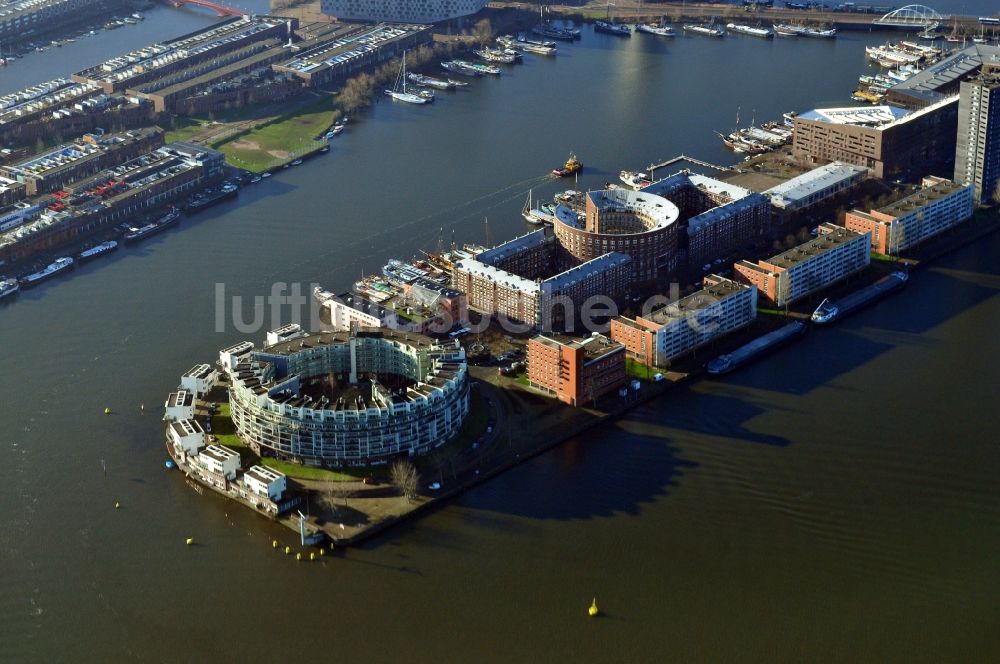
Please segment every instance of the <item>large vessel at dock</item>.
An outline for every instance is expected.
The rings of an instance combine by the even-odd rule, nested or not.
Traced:
[[[837,32],[836,28],[822,29],[808,27],[800,25],[775,23],[773,27],[775,32],[779,35],[786,36],[800,36],[816,38],[825,38],[830,39],[835,38]]]
[[[194,195],[188,199],[184,209],[190,213],[212,206],[237,195],[238,191],[238,187],[233,184],[226,183],[217,189],[207,189]]]
[[[480,75],[485,74],[499,75],[503,72],[500,68],[494,65],[470,62],[462,60],[454,60],[453,63],[464,70],[468,70],[476,72]]]
[[[599,20],[595,22],[594,27],[595,32],[599,32],[618,36],[631,37],[631,28],[627,25],[609,21]]]
[[[717,375],[727,373],[740,367],[763,354],[772,350],[805,332],[807,327],[803,321],[793,321],[746,344],[731,353],[721,355],[708,363],[707,370],[709,374]]]
[[[0,278],[0,301],[16,295],[20,288],[20,285],[16,278]]]
[[[531,33],[544,37],[561,41],[574,41],[580,38],[578,35],[571,31],[556,27],[547,23],[535,25],[531,29]]]
[[[555,42],[547,41],[530,40],[525,33],[518,33],[516,38],[506,35],[497,38],[497,42],[508,48],[519,49],[526,52],[543,55],[554,55],[558,52]]]
[[[35,286],[65,271],[71,270],[75,265],[74,259],[69,257],[60,257],[40,271],[27,275],[21,279],[21,286],[28,288]]]
[[[635,32],[643,32],[659,36],[668,37],[676,37],[676,32],[672,27],[660,24],[650,23],[646,24],[637,24],[635,28]]]
[[[83,251],[77,256],[77,259],[81,264],[105,254],[110,253],[118,249],[119,245],[117,241],[111,240],[102,243]]]
[[[473,54],[482,59],[489,62],[497,62],[503,64],[514,64],[517,60],[517,53],[509,49],[500,50],[496,49],[483,48],[472,50]]]
[[[815,324],[820,325],[831,323],[904,286],[908,280],[908,272],[898,271],[882,278],[868,286],[848,295],[837,302],[825,298],[813,313],[811,319]]]
[[[180,219],[180,211],[176,209],[172,209],[159,219],[155,221],[138,228],[132,227],[127,230],[122,237],[124,243],[130,243],[137,242],[160,232],[178,223]]]
[[[693,24],[684,24],[682,28],[684,32],[705,36],[720,38],[725,35],[725,31],[722,29],[710,24],[709,25]]]
[[[441,63],[441,67],[447,71],[457,74],[476,77],[480,77],[484,75],[484,73],[474,68],[467,66],[466,63],[459,61],[446,61]]]
[[[769,39],[774,37],[774,32],[767,28],[750,26],[748,25],[733,23],[728,23],[726,27],[728,31],[740,34],[762,38]]]

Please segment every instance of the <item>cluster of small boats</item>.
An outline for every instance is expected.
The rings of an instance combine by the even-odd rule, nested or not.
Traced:
[[[407,90],[407,85],[408,77],[406,73],[406,54],[404,50],[401,65],[393,89],[383,91],[389,96],[395,100],[412,104],[425,104],[434,101],[435,95],[431,90],[422,89],[415,93]]]
[[[792,142],[793,135],[791,126],[793,122],[791,114],[785,114],[783,123],[771,121],[756,127],[755,120],[747,127],[740,127],[739,111],[737,114],[735,129],[730,134],[724,134],[717,132],[726,147],[738,153],[753,155],[765,153]]]
[[[533,201],[531,189],[529,191],[528,197],[522,210],[522,216],[527,222],[535,225],[544,224],[554,225],[557,218],[557,208],[563,206],[574,212],[578,217],[584,215],[585,201],[585,193],[574,190],[567,190],[556,194],[551,202]]]
[[[891,87],[906,80],[949,54],[948,50],[905,40],[897,44],[889,43],[882,45],[866,47],[866,56],[871,62],[880,66],[883,70],[876,74],[862,74],[859,78],[859,85],[851,97],[856,101],[867,102],[875,104],[880,103]]]

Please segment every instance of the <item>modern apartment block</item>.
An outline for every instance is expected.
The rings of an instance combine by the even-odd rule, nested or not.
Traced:
[[[895,255],[971,217],[974,209],[973,185],[962,185],[942,178],[928,177],[923,180],[921,189],[900,200],[880,209],[867,212],[852,210],[845,215],[845,228],[856,232],[870,234],[872,250],[885,255]]]
[[[757,288],[715,275],[704,277],[703,289],[633,320],[621,316],[611,321],[611,339],[624,345],[629,357],[649,366],[668,366],[670,362],[718,338],[747,325],[757,317]]]
[[[490,316],[497,316],[544,331],[560,328],[574,320],[576,310],[588,297],[600,295],[614,297],[625,292],[633,280],[632,257],[616,251],[608,251],[582,263],[577,263],[575,257],[569,258],[558,237],[542,228],[478,254],[475,258],[465,258],[454,264],[452,287],[466,294],[469,308]]]
[[[946,174],[952,171],[958,110],[958,95],[953,95],[915,111],[907,111],[891,106],[866,106],[816,109],[797,115],[794,120],[793,156],[809,163],[822,164],[837,161],[866,168],[876,177],[890,179],[937,171]]]
[[[956,145],[954,181],[974,185],[974,199],[977,203],[991,201],[1000,202],[1000,62],[984,64],[979,77],[961,83],[958,116],[958,129]]]
[[[528,378],[530,384],[551,394],[564,403],[575,406],[597,398],[625,384],[626,380],[625,347],[603,336],[597,334],[581,339],[559,336],[537,336],[529,340],[527,352]]]
[[[341,21],[354,21],[402,23],[433,23],[476,13],[486,5],[486,0],[322,0],[320,5],[323,13],[335,17]]]
[[[760,300],[774,306],[785,306],[809,295],[867,267],[870,262],[870,237],[868,233],[860,233],[829,223],[820,224],[818,237],[787,251],[756,263],[742,260],[734,264],[734,280],[758,287]]]

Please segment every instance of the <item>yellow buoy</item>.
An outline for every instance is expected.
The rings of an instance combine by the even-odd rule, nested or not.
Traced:
[[[278,548],[279,544],[277,540],[272,540],[272,548]]]
[[[310,552],[309,559],[312,561],[314,561],[316,557],[315,552]]]
[[[302,556],[301,552],[297,553],[296,554],[296,559],[297,561],[301,561],[302,560]]]
[[[320,552],[320,556],[324,556],[325,554],[325,549],[320,549],[319,554]]]
[[[284,549],[284,553],[287,555],[291,553],[291,548],[290,546],[286,546]]]
[[[111,409],[107,407],[104,410],[104,414],[107,415],[111,413]]]
[[[116,501],[115,504],[115,509],[119,509],[120,507],[120,502]]]
[[[599,615],[599,609],[596,603],[596,598],[594,598],[591,605],[588,609],[589,616],[594,617]]]
[[[186,540],[186,544],[188,545],[192,545],[194,541],[193,538],[189,537]]]

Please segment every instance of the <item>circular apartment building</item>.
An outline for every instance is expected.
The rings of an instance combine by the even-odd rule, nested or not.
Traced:
[[[634,280],[650,280],[655,278],[659,269],[673,270],[677,263],[678,227],[679,209],[675,204],[658,195],[623,189],[587,191],[585,216],[582,220],[575,212],[563,206],[557,209],[554,231],[560,245],[577,261],[582,263],[611,252],[623,253],[632,257]]]
[[[367,466],[400,455],[419,455],[443,444],[458,433],[469,411],[469,391],[465,353],[457,341],[438,342],[422,335],[378,329],[322,333],[287,340],[254,352],[231,371],[230,399],[232,419],[238,434],[256,453],[314,465],[333,466]]]

